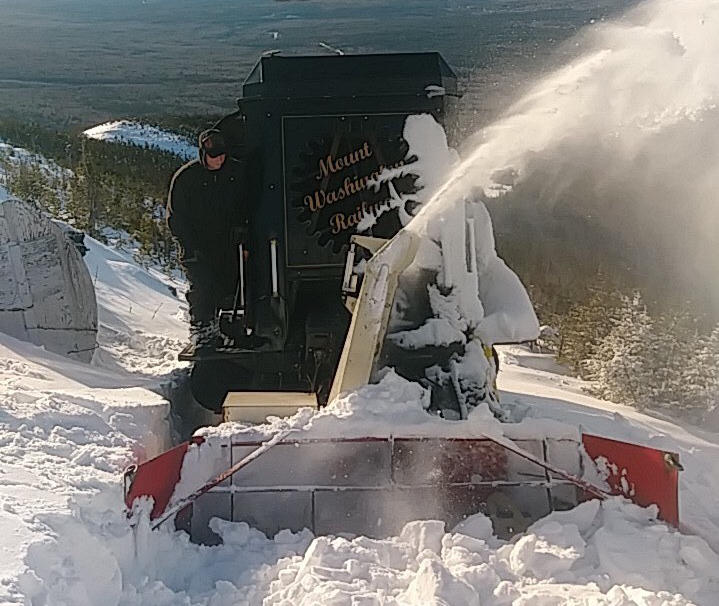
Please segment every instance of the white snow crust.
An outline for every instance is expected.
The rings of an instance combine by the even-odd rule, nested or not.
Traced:
[[[491,522],[479,513],[452,530],[437,521],[419,521],[408,524],[398,537],[381,540],[358,537],[316,537],[284,535],[298,554],[256,569],[250,582],[244,569],[239,584],[222,585],[224,603],[301,605],[320,604],[562,605],[566,604],[617,605],[712,605],[719,586],[718,517],[713,510],[719,478],[713,462],[719,451],[719,438],[584,395],[581,381],[565,376],[548,355],[532,353],[522,345],[500,348],[501,364],[500,385],[505,403],[529,417],[524,423],[499,425],[485,408],[476,410],[468,421],[455,423],[428,418],[421,405],[426,395],[417,386],[388,371],[379,383],[344,395],[318,415],[307,409],[288,419],[274,419],[266,426],[250,428],[232,424],[204,430],[210,445],[193,448],[179,491],[184,495],[195,487],[185,473],[202,469],[195,480],[221,470],[213,468],[212,445],[237,434],[260,439],[292,426],[301,437],[378,435],[451,435],[463,426],[465,435],[503,431],[518,439],[542,434],[578,438],[577,427],[596,434],[677,451],[687,469],[681,477],[681,515],[684,522],[683,534],[657,521],[655,508],[641,508],[618,498],[601,503],[592,500],[568,512],[557,512],[535,523],[527,532],[508,543],[492,536]],[[217,521],[215,529],[224,537],[228,529],[238,526],[243,534],[251,532],[246,526]],[[267,539],[265,548],[275,551],[276,545]],[[303,540],[312,540],[306,550],[300,549]]]
[[[282,532],[270,539],[245,524],[214,520],[212,526],[225,543],[211,548],[190,544],[186,535],[171,530],[171,524],[150,533],[146,514],[149,503],[138,503],[135,526],[127,524],[122,505],[120,472],[126,463],[144,459],[168,446],[167,403],[150,390],[167,368],[166,350],[155,356],[147,345],[159,336],[152,332],[158,325],[179,344],[184,333],[183,308],[166,289],[166,282],[137,266],[130,257],[89,240],[88,263],[95,271],[102,325],[98,360],[89,367],[0,335],[0,604],[108,605],[554,605],[560,604],[711,606],[719,589],[719,515],[717,513],[719,437],[582,395],[580,382],[556,371],[549,356],[531,353],[519,345],[500,349],[503,371],[499,376],[504,400],[517,410],[524,410],[531,421],[511,426],[513,437],[521,437],[522,432],[577,436],[577,426],[599,434],[678,451],[687,470],[682,475],[681,514],[693,534],[682,534],[656,521],[656,511],[637,507],[617,499],[602,504],[590,501],[567,513],[554,513],[509,543],[492,537],[489,519],[477,514],[453,530],[431,520],[409,523],[399,536],[378,540],[364,537],[313,537],[309,532]],[[388,371],[379,383],[344,396],[317,416],[302,410],[293,420],[274,420],[254,435],[267,435],[291,424],[312,436],[343,427],[349,436],[370,433],[396,425],[418,433],[499,432],[502,428],[486,409],[477,409],[468,422],[447,423],[428,417],[421,406],[426,395],[421,388]],[[127,350],[116,351],[118,341],[105,341],[103,334],[125,334]],[[232,425],[205,431],[211,440],[239,427]],[[129,306],[128,301],[151,301],[151,305]]]
[[[172,153],[185,160],[189,160],[197,156],[197,145],[188,139],[177,134],[152,126],[128,120],[119,120],[101,124],[84,131],[84,135],[93,139],[118,142],[143,147],[148,147]]]
[[[95,361],[106,367],[154,377],[164,376],[185,365],[176,361],[177,354],[188,340],[187,305],[184,295],[186,283],[178,279],[168,277],[156,269],[140,267],[130,254],[103,244],[91,238],[85,238],[89,251],[85,259],[94,282],[98,305],[99,339],[105,345],[96,351]]]

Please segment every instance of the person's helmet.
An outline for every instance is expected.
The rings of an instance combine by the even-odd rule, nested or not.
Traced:
[[[209,156],[214,158],[223,154],[227,154],[227,145],[223,135],[218,129],[209,129],[200,133],[198,140],[200,162],[206,167],[206,157]]]

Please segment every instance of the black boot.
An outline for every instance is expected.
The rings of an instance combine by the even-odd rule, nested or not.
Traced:
[[[195,322],[190,325],[190,338],[195,350],[215,348],[218,342],[219,332],[219,326],[216,320],[205,322]]]

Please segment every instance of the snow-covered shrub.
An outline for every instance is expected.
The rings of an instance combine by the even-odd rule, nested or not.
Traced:
[[[700,332],[696,319],[685,310],[680,309],[654,317],[650,315],[639,293],[631,295],[622,297],[620,306],[606,317],[607,334],[594,345],[590,344],[586,347],[586,357],[580,364],[583,376],[591,381],[590,392],[600,397],[640,408],[660,408],[701,421],[703,415],[719,402],[719,325],[709,334]]]
[[[692,358],[684,370],[682,380],[683,397],[680,402],[683,407],[705,411],[710,411],[719,407],[719,325],[708,335],[701,335],[696,339]]]
[[[610,330],[583,364],[587,378],[593,381],[592,391],[597,395],[604,398],[632,404],[642,408],[649,403],[651,376],[653,364],[648,351],[652,348],[649,343],[652,332],[653,324],[639,293],[635,293],[632,297],[624,297],[617,317],[609,320]]]
[[[604,275],[599,273],[588,287],[586,297],[579,298],[560,319],[558,323],[560,334],[556,353],[559,361],[569,366],[581,376],[586,376],[585,361],[595,357],[598,349],[612,329],[613,323],[617,316],[617,311],[622,302],[622,296]]]

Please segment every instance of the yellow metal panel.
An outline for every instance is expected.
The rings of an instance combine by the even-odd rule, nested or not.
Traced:
[[[299,409],[305,407],[318,408],[317,399],[315,393],[291,392],[228,392],[223,404],[223,418],[225,422],[232,421],[251,423],[263,423],[269,415],[283,417],[292,415]]]

